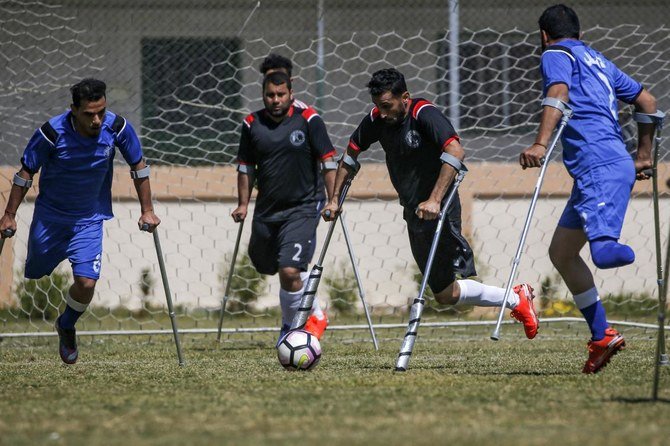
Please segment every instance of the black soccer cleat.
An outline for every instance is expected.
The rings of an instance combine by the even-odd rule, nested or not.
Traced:
[[[75,364],[78,358],[78,351],[76,341],[76,329],[65,329],[60,327],[60,315],[56,320],[55,327],[59,337],[59,353],[63,362],[67,364]]]

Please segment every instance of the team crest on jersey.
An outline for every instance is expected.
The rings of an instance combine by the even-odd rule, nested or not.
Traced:
[[[305,141],[305,133],[301,130],[294,130],[290,135],[290,142],[295,146],[301,146]]]
[[[405,138],[406,144],[410,147],[414,149],[418,148],[421,143],[421,138],[419,133],[415,130],[410,130],[406,133]]]
[[[109,158],[111,154],[113,149],[113,145],[109,145],[105,147],[103,151],[103,154],[105,158]]]

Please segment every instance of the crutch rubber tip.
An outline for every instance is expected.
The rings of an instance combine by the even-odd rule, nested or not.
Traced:
[[[394,371],[397,372],[406,372],[407,370],[406,368],[402,367],[395,367]]]
[[[489,338],[494,341],[498,341],[499,340],[499,336],[497,335],[493,335]]]

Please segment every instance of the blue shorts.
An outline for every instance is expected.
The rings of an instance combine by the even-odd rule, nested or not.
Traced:
[[[99,221],[82,225],[71,225],[33,219],[30,229],[25,270],[25,277],[31,279],[38,279],[44,276],[50,275],[60,262],[68,258],[72,266],[73,275],[98,280],[100,276],[102,248],[103,222]]]
[[[631,192],[636,179],[634,163],[632,159],[593,168],[575,180],[571,195],[557,226],[573,229],[582,229],[589,241],[604,237],[619,239]]]

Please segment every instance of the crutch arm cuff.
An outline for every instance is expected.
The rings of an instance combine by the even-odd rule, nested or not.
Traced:
[[[633,118],[635,122],[645,124],[654,124],[663,123],[665,117],[665,113],[661,111],[657,111],[657,112],[649,114],[648,113],[636,112],[633,113]]]
[[[26,179],[20,176],[18,172],[14,174],[13,180],[13,184],[14,184],[22,188],[29,188],[32,186],[33,180],[31,179]]]
[[[239,164],[236,170],[240,173],[248,175],[253,175],[255,170],[254,166],[249,164]]]
[[[325,170],[336,170],[338,166],[337,162],[333,161],[329,161],[327,162],[323,162],[322,165],[322,169]]]
[[[463,163],[459,159],[452,155],[446,152],[442,152],[441,156],[440,154],[440,159],[443,164],[448,164],[454,168],[457,172],[459,172],[464,169],[464,167]]]
[[[137,179],[148,178],[150,175],[150,168],[148,165],[143,168],[138,170],[131,170],[130,172],[130,176],[133,180]]]
[[[353,170],[354,174],[357,173],[360,168],[360,163],[355,159],[349,155],[345,153],[342,156],[341,160],[343,164],[347,165],[351,169]]]
[[[572,109],[568,105],[568,104],[556,98],[550,97],[545,97],[542,101],[542,107],[547,106],[558,109],[564,115],[572,116]]]

